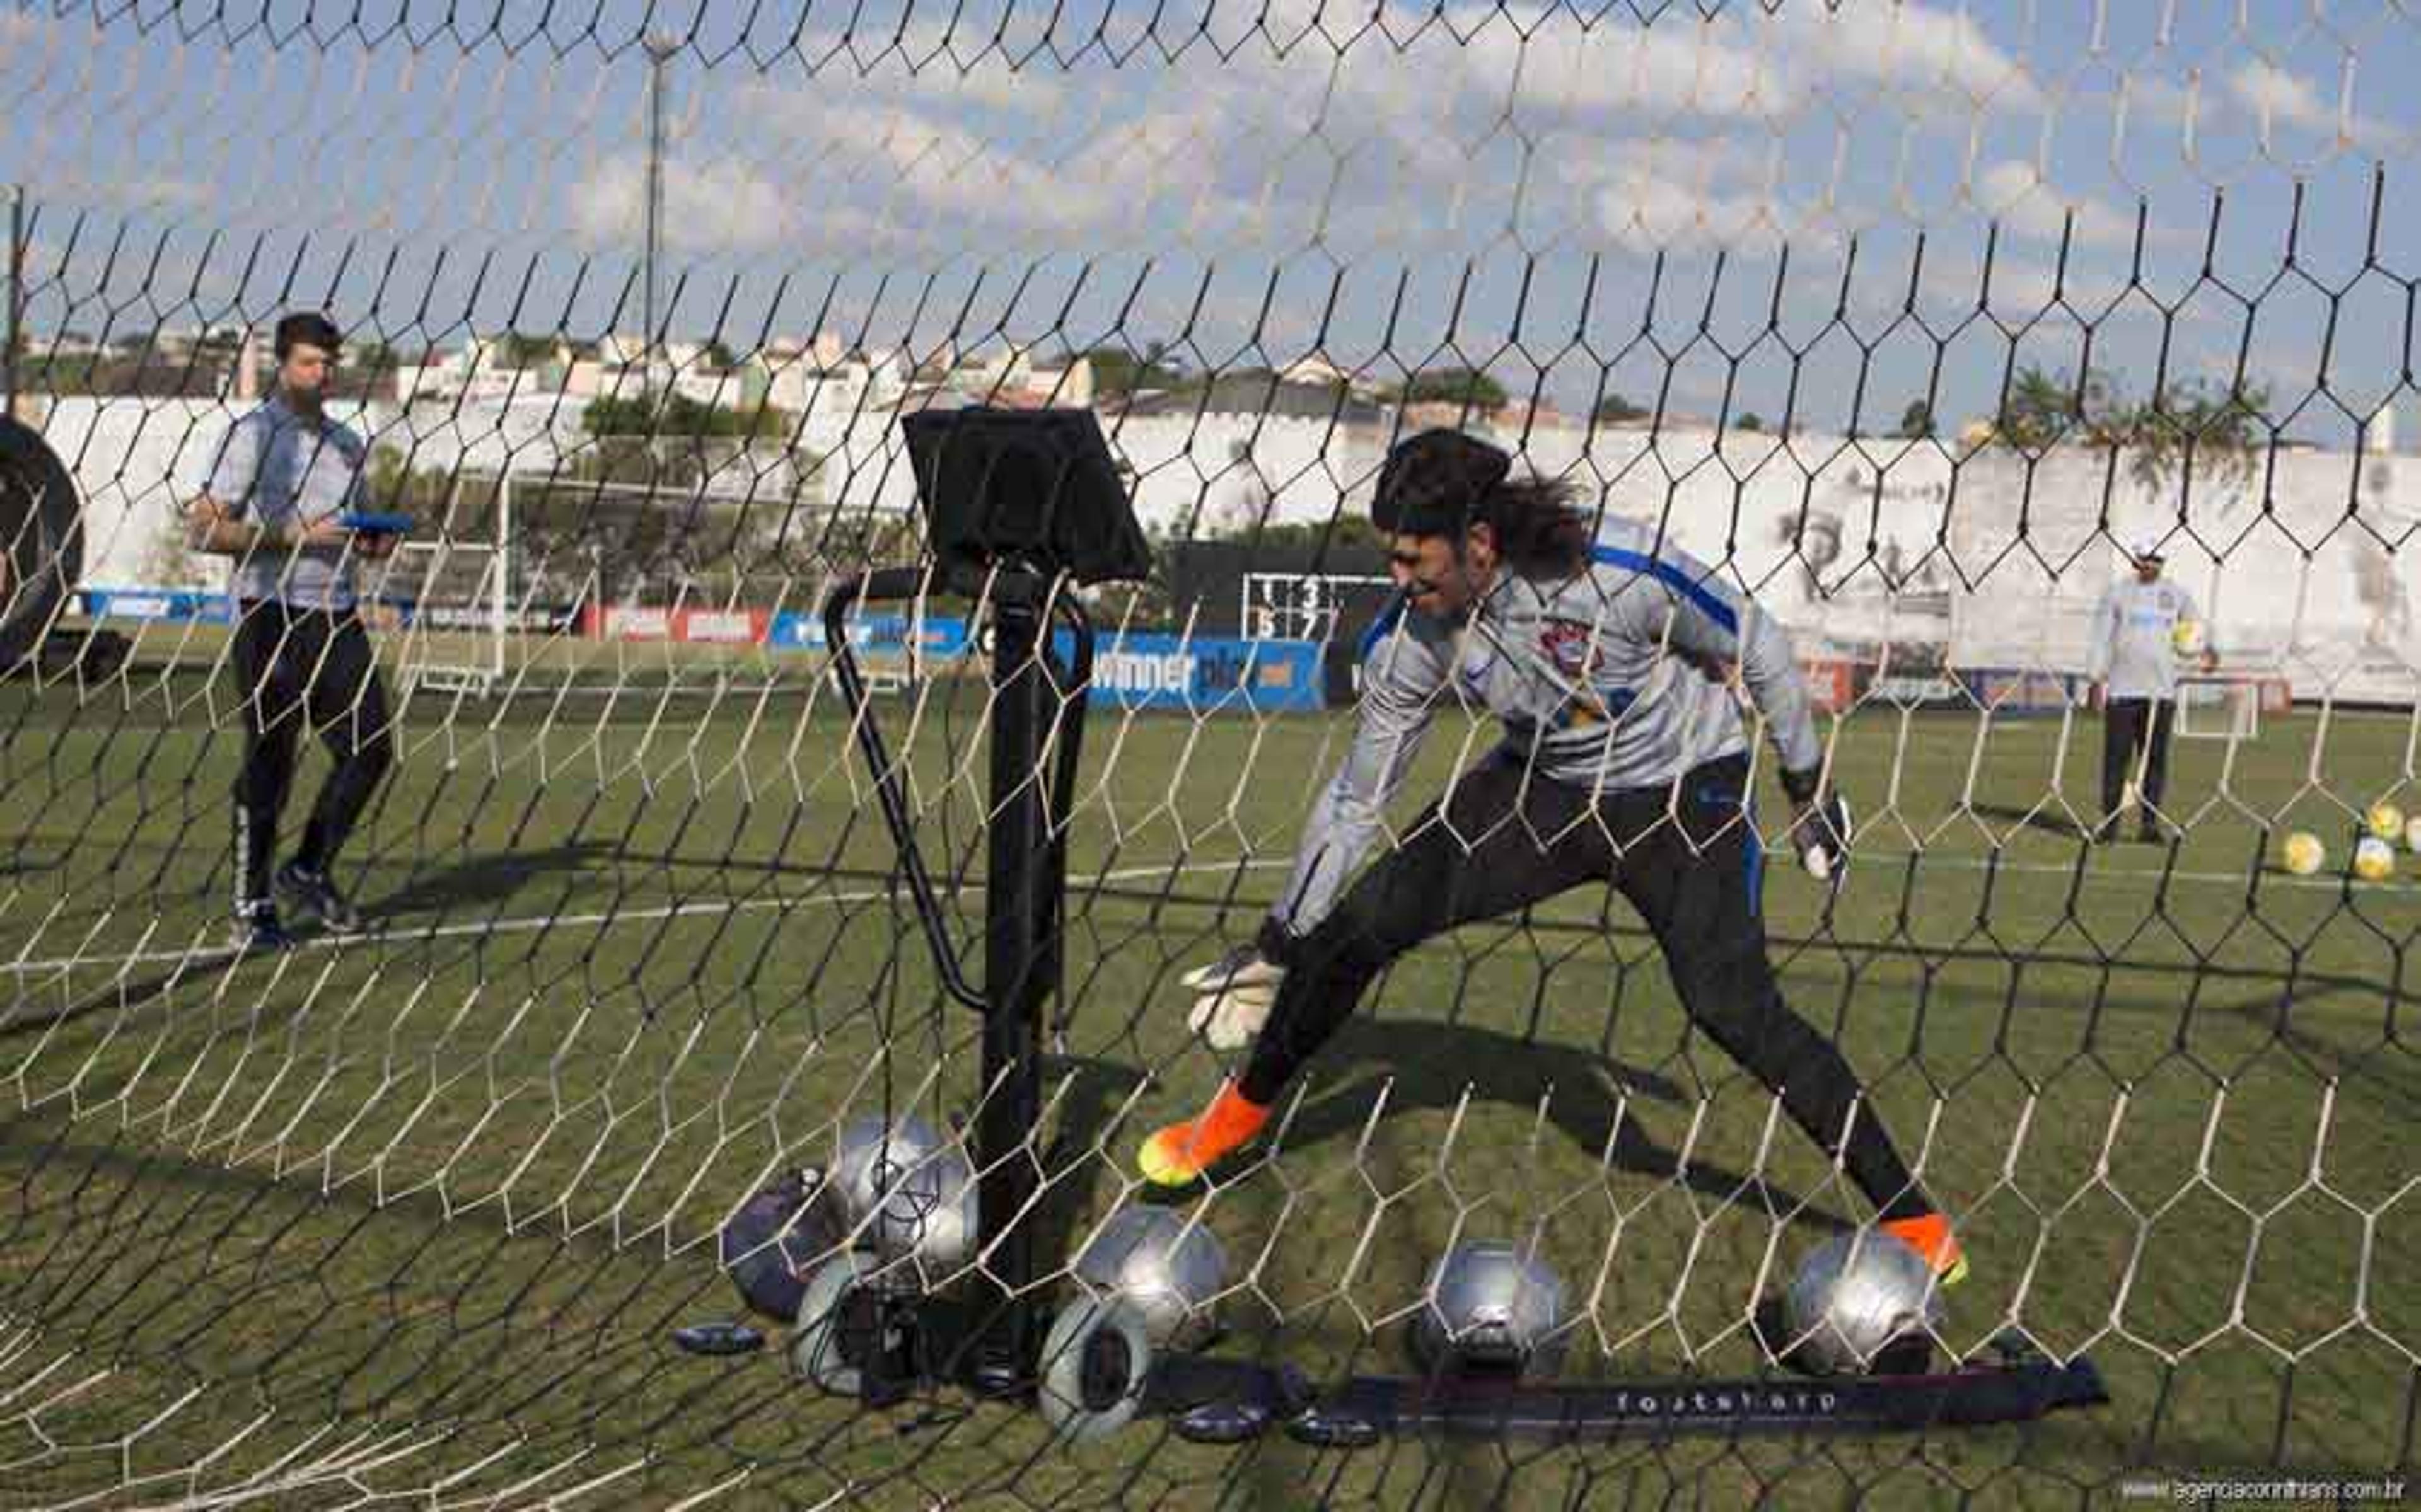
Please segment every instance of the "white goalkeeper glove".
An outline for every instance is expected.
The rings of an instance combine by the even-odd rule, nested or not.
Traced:
[[[1804,871],[1837,893],[1848,871],[1852,826],[1849,806],[1837,791],[1826,789],[1821,768],[1782,773],[1782,783],[1795,808],[1791,836]]]
[[[1803,866],[1810,876],[1837,892],[1849,870],[1851,818],[1846,800],[1835,792],[1804,810],[1794,829]]]
[[[1217,961],[1187,973],[1179,982],[1196,996],[1188,1016],[1188,1030],[1204,1039],[1213,1051],[1231,1052],[1249,1044],[1266,1023],[1286,970],[1266,957],[1257,942],[1235,945]]]

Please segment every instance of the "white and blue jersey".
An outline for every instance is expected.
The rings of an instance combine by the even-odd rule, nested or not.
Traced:
[[[1520,761],[1544,779],[1597,794],[1671,787],[1695,766],[1747,750],[1750,733],[1726,673],[1734,664],[1787,772],[1813,772],[1823,756],[1788,631],[1749,599],[1636,522],[1614,520],[1604,527],[1586,569],[1566,580],[1542,582],[1506,572],[1460,626],[1405,609],[1400,595],[1367,635],[1357,728],[1344,764],[1316,800],[1289,885],[1273,915],[1293,934],[1305,934],[1325,916],[1365,856],[1428,728],[1443,709],[1485,711],[1504,724],[1497,759]]]
[[[2095,680],[2107,679],[2109,699],[2175,699],[2179,670],[2176,636],[2179,625],[2200,619],[2195,600],[2186,589],[2163,578],[2148,584],[2131,576],[2115,583],[2102,596],[2096,610],[2089,671]]]
[[[220,444],[204,491],[232,520],[252,520],[272,529],[305,525],[361,507],[367,444],[357,433],[335,420],[305,418],[275,397],[238,419]],[[326,545],[292,551],[257,549],[234,559],[230,571],[230,594],[241,602],[277,600],[294,608],[341,613],[355,606],[354,565],[343,545]]]

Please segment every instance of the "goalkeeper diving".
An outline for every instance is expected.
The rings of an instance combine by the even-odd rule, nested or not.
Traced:
[[[1318,797],[1287,888],[1252,942],[1184,980],[1197,995],[1191,1022],[1218,1050],[1253,1045],[1245,1067],[1197,1117],[1157,1130],[1139,1152],[1143,1177],[1159,1185],[1184,1186],[1257,1137],[1284,1088],[1329,1038],[1381,972],[1400,955],[1463,924],[1502,916],[1592,882],[1617,887],[1648,923],[1690,1020],[1774,1095],[1804,1133],[1846,1169],[1887,1230],[1914,1247],[1948,1285],[1967,1267],[1951,1228],[1912,1175],[1839,1049],[1784,1003],[1768,957],[1759,900],[1762,847],[1750,808],[1749,733],[1732,682],[1735,669],[1779,754],[1783,787],[1793,804],[1792,840],[1807,870],[1837,887],[1848,864],[1849,810],[1828,786],[1806,694],[1784,628],[1695,561],[1626,521],[1594,532],[1563,484],[1513,478],[1506,452],[1455,430],[1430,430],[1398,444],[1382,468],[1371,516],[1390,538],[1395,595],[1367,638],[1356,733],[1340,770]],[[1439,710],[1484,707],[1504,724],[1492,756],[1458,774],[1398,846],[1355,875]]]

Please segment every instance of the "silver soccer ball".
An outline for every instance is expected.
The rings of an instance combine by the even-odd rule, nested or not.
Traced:
[[[1819,1246],[1804,1259],[1785,1298],[1785,1322],[1799,1363],[1815,1374],[1865,1374],[1880,1352],[1898,1340],[1920,1333],[1939,1333],[1946,1319],[1945,1306],[1931,1269],[1916,1250],[1896,1237],[1876,1229],[1839,1235]]]
[[[1103,1302],[1117,1301],[1138,1316],[1155,1347],[1180,1347],[1178,1341],[1208,1333],[1215,1326],[1209,1307],[1225,1282],[1227,1260],[1215,1236],[1200,1224],[1190,1225],[1178,1212],[1153,1208],[1128,1208],[1113,1215],[1083,1247],[1073,1270]]]
[[[957,1142],[942,1138],[924,1118],[907,1114],[888,1123],[871,1115],[851,1119],[841,1129],[832,1179],[854,1241],[886,1262],[909,1258],[928,1272],[953,1270],[966,1262],[977,1233],[977,1186],[971,1161]]]
[[[1552,1372],[1561,1356],[1566,1336],[1556,1331],[1564,1317],[1563,1284],[1542,1258],[1504,1241],[1471,1241],[1456,1245],[1431,1273],[1426,1302],[1414,1324],[1413,1346],[1424,1367],[1431,1370],[1476,1367],[1542,1374]]]

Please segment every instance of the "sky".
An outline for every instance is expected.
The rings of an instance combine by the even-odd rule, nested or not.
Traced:
[[[774,7],[696,0],[685,8],[380,0],[324,15],[290,0],[170,4],[0,12],[5,150],[36,210],[29,304],[38,326],[142,327],[328,304],[349,328],[416,346],[499,329],[636,329],[650,33],[667,40],[664,300],[671,333],[741,347],[828,326],[879,346],[1174,342],[1196,367],[1283,363],[1315,351],[1383,382],[1413,368],[1472,364],[1570,408],[1609,388],[1679,414],[1791,413],[1809,429],[1882,429],[1929,390],[1945,417],[1987,411],[2012,366],[2107,367],[2140,393],[2156,374],[2262,383],[2297,433],[2329,440],[2402,386],[2411,280],[2421,269],[2421,21],[2387,0],[2001,0],[1567,7],[1324,8],[1313,1]]]

